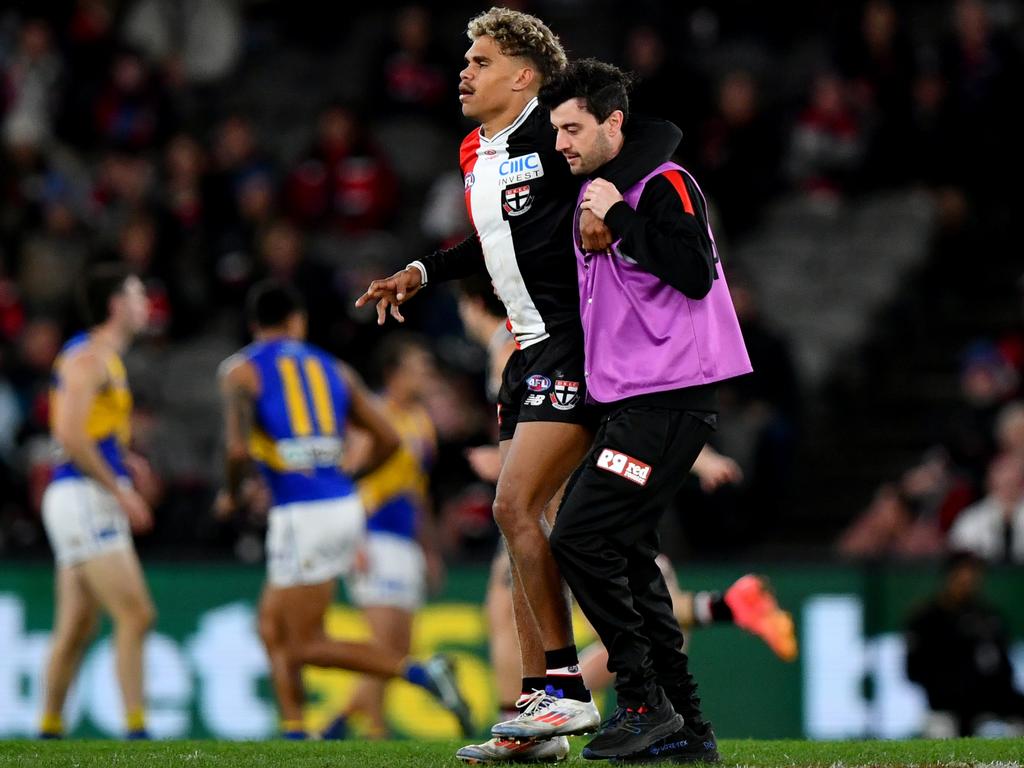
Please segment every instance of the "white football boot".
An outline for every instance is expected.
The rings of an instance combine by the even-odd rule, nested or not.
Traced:
[[[555,697],[542,690],[536,690],[531,694],[523,694],[515,704],[522,711],[516,718],[496,724],[491,731],[493,737],[526,741],[545,740],[560,736],[582,735],[596,731],[602,723],[599,712],[593,700],[586,702],[573,699]]]
[[[517,741],[508,739],[494,738],[480,744],[464,746],[456,752],[456,757],[463,762],[469,764],[510,763],[552,763],[564,760],[570,752],[570,746],[567,737],[557,737],[543,741]]]

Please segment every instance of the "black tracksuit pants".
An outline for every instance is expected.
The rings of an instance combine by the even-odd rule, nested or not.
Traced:
[[[630,405],[610,411],[601,421],[592,450],[571,480],[550,537],[550,545],[561,572],[582,610],[609,651],[608,669],[616,675],[616,688],[620,706],[660,705],[663,693],[679,713],[689,720],[699,719],[699,701],[683,647],[684,638],[673,613],[667,586],[655,560],[660,548],[657,528],[660,518],[684,482],[691,467],[713,429],[699,414],[672,408]]]

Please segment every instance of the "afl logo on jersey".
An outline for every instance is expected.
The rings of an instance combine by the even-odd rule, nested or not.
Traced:
[[[467,191],[472,188],[475,183],[475,176],[471,171],[465,175],[464,180],[464,186]]]
[[[531,188],[529,184],[509,186],[502,189],[501,198],[502,208],[506,217],[515,217],[524,214],[531,208],[534,198]]]

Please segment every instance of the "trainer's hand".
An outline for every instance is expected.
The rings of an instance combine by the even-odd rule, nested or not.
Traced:
[[[133,488],[122,487],[116,492],[115,497],[128,519],[132,531],[136,533],[143,533],[149,531],[153,525],[152,514],[148,504]]]
[[[609,209],[618,202],[624,200],[614,184],[603,179],[598,178],[591,183],[584,195],[584,200],[581,206],[584,210],[589,210],[599,219],[603,221]]]
[[[362,307],[371,301],[377,300],[376,306],[379,325],[384,325],[388,312],[399,322],[404,322],[404,318],[398,308],[403,303],[413,296],[420,290],[422,283],[422,275],[417,267],[408,267],[385,279],[372,281],[366,292],[355,301],[355,307]]]
[[[613,236],[608,227],[589,210],[583,210],[579,222],[580,232],[583,250],[590,252],[598,252],[607,250],[613,242]]]

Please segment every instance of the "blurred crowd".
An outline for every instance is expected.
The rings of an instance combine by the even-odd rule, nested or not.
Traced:
[[[138,399],[137,446],[153,465],[160,520],[151,547],[203,552],[241,551],[252,526],[226,529],[208,515],[218,482],[214,363],[247,339],[238,311],[248,285],[267,275],[293,281],[308,302],[312,340],[350,361],[374,382],[373,352],[384,333],[351,303],[367,283],[430,249],[455,242],[469,232],[455,152],[466,130],[454,97],[465,44],[464,25],[477,6],[403,6],[312,14],[284,3],[222,0],[70,0],[60,4],[8,3],[0,18],[0,552],[45,552],[37,511],[51,453],[47,433],[49,369],[64,339],[80,325],[74,294],[83,265],[102,258],[125,261],[144,281],[153,307],[148,332],[128,362]],[[894,186],[928,185],[947,212],[993,195],[984,185],[1016,127],[1008,117],[1020,87],[1020,5],[973,0],[907,5],[871,0],[841,3],[827,11],[805,2],[792,17],[731,2],[685,11],[673,3],[601,3],[607,17],[594,24],[587,2],[510,3],[545,17],[575,53],[609,58],[638,74],[634,110],[673,119],[685,132],[679,156],[710,197],[726,262],[730,246],[754,235],[767,206],[786,195],[802,195],[826,205]],[[965,353],[963,413],[945,416],[949,429],[919,467],[881,489],[867,517],[842,540],[844,553],[939,552],[946,534],[980,542],[981,517],[1017,505],[1015,557],[1024,561],[1024,404],[1017,402],[1022,347],[992,342]],[[799,369],[739,264],[733,264],[733,291],[757,373],[726,388],[719,447],[742,464],[746,481],[706,499],[694,488],[684,493],[681,546],[698,539],[734,548],[767,536],[793,491],[795,453],[805,412]],[[491,488],[477,480],[463,457],[466,449],[495,439],[484,391],[485,354],[460,327],[453,291],[435,288],[409,306],[409,325],[430,339],[436,361],[423,395],[442,442],[433,488],[439,513],[457,529],[448,542],[453,554],[488,556],[495,531],[490,521]],[[928,544],[905,543],[925,520],[933,526]],[[198,410],[177,419],[169,408],[184,398]]]

